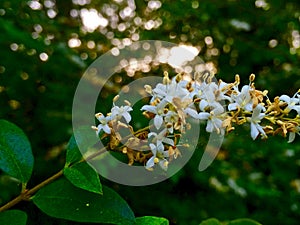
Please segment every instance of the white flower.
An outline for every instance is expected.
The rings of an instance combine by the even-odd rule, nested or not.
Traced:
[[[154,118],[154,127],[155,125],[156,129],[159,129],[163,123],[163,116],[165,115],[164,112],[164,108],[167,102],[163,101],[161,102],[155,106],[149,105],[144,105],[141,109],[141,110],[145,110],[152,113],[156,114]]]
[[[178,113],[174,112],[173,110],[169,110],[166,114],[164,120],[166,124],[167,128],[170,133],[173,133],[174,129],[174,125],[178,123],[179,121],[179,117]]]
[[[212,107],[217,103],[215,93],[216,92],[218,88],[216,84],[214,83],[209,83],[211,84],[207,84],[204,90],[203,89],[202,100],[200,102],[199,107],[201,111],[205,111],[207,107]]]
[[[153,167],[157,162],[163,170],[167,170],[168,166],[168,162],[166,158],[167,157],[169,157],[169,155],[168,151],[164,151],[164,145],[161,143],[157,143],[156,145],[152,143],[149,144],[152,154],[154,155],[147,161],[146,165],[146,169],[151,170],[152,166]]]
[[[234,102],[229,104],[228,106],[228,110],[230,111],[235,110],[238,108],[241,108],[247,111],[252,111],[253,106],[252,99],[250,93],[251,87],[248,85],[244,85],[242,88],[241,92],[236,95],[232,95],[231,97]]]
[[[153,141],[151,142],[161,143],[165,143],[169,145],[174,146],[174,141],[171,139],[166,137],[167,131],[167,129],[162,130],[160,133],[150,132],[148,135],[149,140],[152,136],[153,137]]]
[[[232,101],[231,97],[230,97],[226,95],[225,95],[230,87],[230,85],[222,81],[221,81],[218,86],[219,93],[217,97],[216,97],[218,101],[225,100],[227,100],[231,102]]]
[[[153,90],[153,97],[151,101],[152,101],[156,98],[167,101],[167,102],[171,103],[174,97],[177,97],[181,99],[185,98],[189,95],[189,91],[186,88],[187,81],[181,81],[178,83],[177,83],[175,78],[173,78],[170,84],[166,84],[166,85],[159,83]]]
[[[98,120],[100,123],[97,127],[97,134],[98,136],[102,129],[105,133],[110,134],[111,132],[111,130],[109,126],[108,127],[108,123],[111,121],[111,117],[109,116],[105,117],[102,113],[98,113],[95,115]]]
[[[290,143],[294,141],[296,134],[300,135],[300,126],[298,126],[297,125],[296,130],[295,132],[290,132],[289,135],[288,143]]]
[[[299,99],[295,97],[295,94],[291,99],[290,97],[286,95],[281,95],[279,99],[282,101],[286,102],[289,105],[286,108],[288,113],[289,112],[292,110],[296,110],[299,115],[300,115],[300,105],[298,105],[300,100]]]
[[[220,116],[224,111],[225,110],[221,107],[217,107],[209,113],[207,112],[200,112],[198,115],[198,119],[203,120],[207,120],[207,122],[206,131],[210,133],[214,131],[215,131],[218,133],[224,134],[224,130],[222,126],[223,121],[219,118],[217,117]]]
[[[126,121],[128,124],[131,120],[131,116],[129,112],[133,110],[130,106],[126,105],[128,106],[120,106],[122,107],[117,106],[113,106],[113,108],[111,110],[111,115],[114,120],[116,118],[119,119],[123,117]]]
[[[265,137],[266,137],[266,135],[261,125],[259,125],[259,124],[264,117],[265,117],[265,113],[261,113],[262,109],[264,112],[265,108],[260,104],[259,104],[254,108],[251,119],[249,117],[251,124],[251,136],[254,141],[260,133]]]

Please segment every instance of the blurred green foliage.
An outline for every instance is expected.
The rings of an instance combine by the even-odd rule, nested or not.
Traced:
[[[200,50],[199,56],[207,62],[212,62],[217,70],[217,77],[229,82],[234,80],[234,75],[239,72],[243,84],[248,82],[248,76],[252,73],[257,74],[256,86],[261,89],[268,89],[270,98],[286,93],[292,96],[300,87],[300,68],[299,64],[300,48],[300,2],[291,0],[266,0],[246,1],[231,0],[221,1],[214,0],[144,1],[99,1],[77,0],[56,1],[52,0],[36,1],[1,0],[0,5],[0,102],[1,106],[0,118],[14,122],[25,131],[31,141],[33,152],[36,157],[32,185],[36,184],[64,166],[65,146],[72,133],[71,120],[72,99],[78,82],[83,72],[91,62],[112,48],[117,47],[129,41],[156,39],[178,43],[191,44]],[[251,218],[267,225],[275,224],[294,225],[300,220],[300,150],[299,139],[290,145],[281,137],[273,137],[266,141],[252,141],[248,128],[241,127],[228,135],[217,158],[207,170],[200,173],[197,168],[207,138],[206,134],[201,133],[198,151],[184,169],[168,181],[148,187],[127,187],[105,181],[127,200],[137,216],[151,215],[168,218],[174,224],[198,224],[206,218],[215,217],[222,221],[243,217]],[[74,224],[66,221],[51,218],[41,213],[32,204],[29,208],[19,204],[19,208],[27,211],[29,224]],[[88,9],[96,9],[107,20],[95,30],[85,27],[84,21],[80,15]],[[4,186],[14,187],[14,182],[1,173],[0,178],[0,205],[16,194],[15,188],[10,188],[11,192],[3,191]],[[107,89],[105,95],[106,99],[98,110],[104,112],[109,109],[115,90]],[[127,8],[134,10],[126,16],[123,15]]]

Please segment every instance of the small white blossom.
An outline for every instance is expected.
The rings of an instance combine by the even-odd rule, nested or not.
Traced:
[[[289,112],[292,110],[295,110],[300,116],[300,105],[296,105],[299,104],[300,100],[300,99],[295,97],[296,96],[292,97],[292,98],[286,95],[281,95],[279,99],[282,101],[286,102],[288,104],[286,108],[288,113]]]
[[[160,129],[161,125],[162,126],[164,119],[164,108],[167,102],[163,101],[161,102],[155,106],[151,105],[144,105],[141,109],[141,110],[145,110],[152,113],[156,114],[154,118],[154,127],[155,125],[156,129]]]
[[[98,113],[95,115],[98,120],[100,123],[97,127],[97,134],[98,136],[102,129],[105,133],[110,134],[111,132],[111,130],[108,124],[111,120],[111,116],[109,116],[105,117],[102,113]]]
[[[266,137],[266,135],[261,125],[259,125],[259,124],[264,117],[265,117],[265,113],[260,112],[265,110],[265,108],[260,104],[256,106],[253,111],[252,116],[252,117],[248,119],[250,119],[251,127],[251,136],[254,141],[260,133],[265,137]]]
[[[122,107],[117,106],[113,106],[113,108],[111,110],[111,114],[112,118],[116,118],[119,119],[123,117],[126,121],[128,124],[131,120],[131,116],[129,112],[133,110],[130,106],[126,105],[128,106],[120,106]]]
[[[216,108],[209,113],[207,112],[201,112],[198,114],[198,118],[201,120],[207,120],[207,122],[206,131],[210,133],[214,131],[215,131],[218,133],[224,134],[224,130],[222,126],[223,121],[219,118],[217,117],[220,116],[224,111],[224,109],[219,107],[217,108]]]
[[[228,110],[230,111],[235,110],[239,108],[241,108],[247,111],[252,111],[253,103],[252,104],[252,99],[250,93],[251,87],[248,85],[244,85],[241,90],[237,95],[233,94],[231,97],[234,102],[229,104],[228,106]]]
[[[149,144],[149,146],[153,155],[147,162],[146,165],[146,169],[150,170],[157,162],[163,170],[167,170],[168,166],[168,162],[166,158],[167,157],[169,157],[169,152],[164,150],[164,145],[160,142],[159,141],[156,145],[152,143]]]
[[[215,104],[217,103],[215,93],[216,92],[218,88],[216,84],[214,83],[209,83],[211,84],[207,84],[204,90],[203,89],[202,100],[200,102],[199,107],[201,111],[206,111],[206,108],[211,107],[209,108],[214,107]]]
[[[148,135],[149,140],[152,136],[153,137],[153,141],[151,142],[161,143],[165,143],[169,145],[174,146],[174,141],[171,139],[166,137],[167,131],[166,127],[165,129],[160,132],[161,133],[152,132],[151,131]]]
[[[173,78],[170,84],[165,84],[167,85],[161,84],[157,84],[157,85],[153,90],[153,96],[152,100],[158,98],[162,100],[164,100],[170,103],[171,103],[174,97],[177,97],[181,99],[188,97],[189,93],[189,92],[186,88],[187,81],[181,81],[178,83],[177,83],[175,78]]]

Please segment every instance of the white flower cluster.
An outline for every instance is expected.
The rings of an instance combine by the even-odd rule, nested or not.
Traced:
[[[285,137],[289,132],[289,143],[295,139],[295,133],[300,134],[300,96],[296,93],[291,99],[288,95],[283,95],[275,98],[273,103],[267,97],[267,91],[263,92],[255,89],[253,81],[255,77],[253,73],[250,77],[250,83],[239,89],[240,80],[238,74],[234,83],[226,83],[221,80],[217,83],[210,81],[213,79],[207,79],[203,81],[191,80],[185,80],[180,73],[171,79],[165,71],[162,83],[157,84],[155,89],[146,84],[145,89],[151,96],[149,104],[143,106],[141,109],[146,117],[153,120],[153,124],[147,129],[143,129],[143,133],[147,138],[147,144],[148,153],[136,154],[134,149],[130,149],[121,145],[119,150],[128,155],[131,165],[134,161],[143,162],[146,168],[150,170],[157,164],[164,170],[168,169],[168,164],[180,154],[177,145],[176,135],[184,133],[191,125],[187,122],[189,117],[197,120],[206,122],[206,131],[210,133],[215,132],[222,135],[233,130],[232,124],[240,125],[244,123],[249,123],[251,130],[250,134],[254,141],[259,135],[266,139],[268,134],[275,134],[280,133]],[[118,145],[123,137],[118,132],[113,124],[122,123],[122,128],[127,127],[134,136],[140,131],[134,132],[132,128],[128,123],[132,120],[129,112],[133,110],[127,100],[125,106],[116,106],[114,103],[110,113],[106,117],[101,113],[95,114],[100,123],[97,127],[93,127],[97,132],[104,131],[115,142],[114,146]],[[297,112],[296,118],[291,118],[289,114],[292,110]],[[266,120],[267,124],[262,126],[262,120]]]

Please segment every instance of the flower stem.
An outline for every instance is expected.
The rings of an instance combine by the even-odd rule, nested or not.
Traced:
[[[0,208],[0,212],[4,211],[12,207],[20,202],[24,200],[26,201],[30,200],[30,197],[39,190],[43,187],[54,181],[63,175],[63,170],[61,170],[55,174],[44,181],[37,185],[31,189],[27,190],[29,189],[24,190],[21,194],[12,200],[1,207]]]

